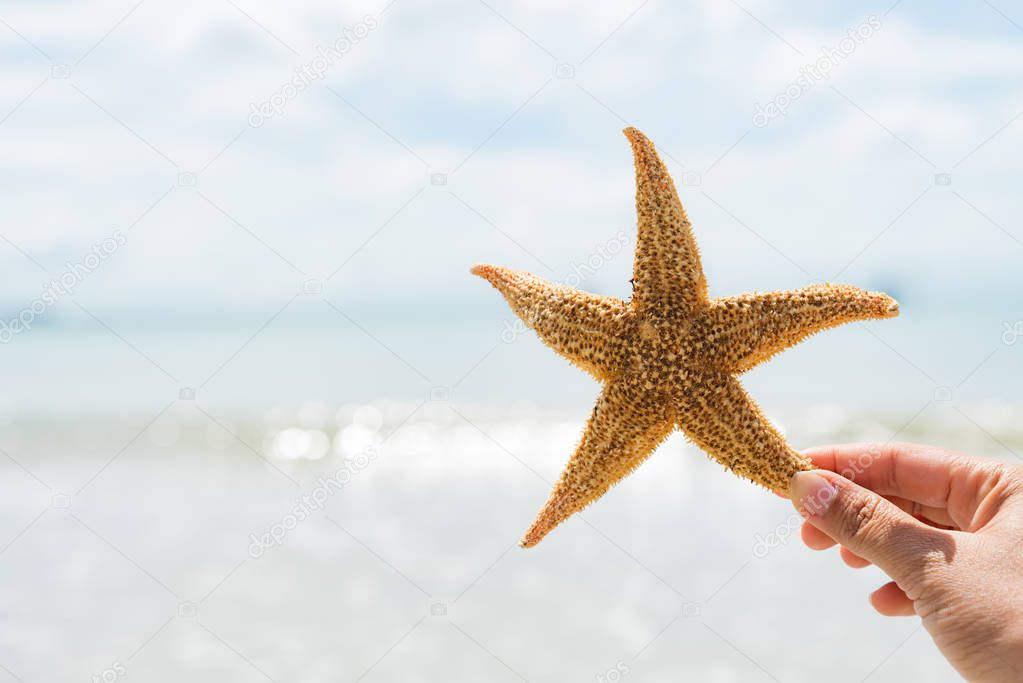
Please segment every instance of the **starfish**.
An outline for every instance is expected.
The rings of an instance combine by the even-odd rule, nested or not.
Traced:
[[[741,386],[737,376],[815,333],[850,321],[896,317],[899,304],[888,295],[839,284],[817,284],[795,290],[710,298],[691,226],[669,173],[649,140],[638,130],[630,127],[623,131],[631,143],[635,164],[638,229],[631,300],[600,296],[544,280],[532,274],[490,265],[476,265],[471,272],[489,281],[505,298],[516,315],[551,347],[604,385],[577,447],[547,501],[519,545],[532,548],[553,528],[592,502],[640,465],[678,427],[696,445],[736,474],[772,490],[786,491],[790,477],[798,471],[813,469],[810,460],[792,448]]]

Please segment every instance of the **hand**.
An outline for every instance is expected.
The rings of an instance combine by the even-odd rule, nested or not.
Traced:
[[[883,616],[919,616],[942,653],[967,681],[989,682],[1023,681],[1023,467],[926,446],[909,444],[877,445],[856,444],[819,448],[805,452],[820,470],[796,473],[790,484],[790,499],[805,519],[801,537],[810,548],[822,550],[841,543],[841,558],[854,569],[875,564],[893,579],[870,595],[873,607]]]

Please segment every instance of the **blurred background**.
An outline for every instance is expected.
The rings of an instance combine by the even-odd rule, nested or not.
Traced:
[[[790,288],[829,279],[887,291],[901,301],[901,318],[833,329],[748,374],[744,383],[797,447],[848,440],[916,440],[1012,460],[1023,452],[1020,155],[1023,138],[1023,12],[1008,2],[785,3],[768,0],[717,2],[300,2],[9,2],[0,11],[1,268],[0,335],[0,680],[289,681],[838,681],[957,680],[914,619],[882,619],[866,601],[884,577],[803,548],[790,504],[727,474],[676,434],[634,475],[528,552],[515,546],[571,452],[599,387],[519,327],[498,294],[467,271],[477,261],[516,267],[603,294],[628,297],[635,232],[631,155],[620,129],[634,124],[650,136],[668,162],[695,228],[712,294]]]

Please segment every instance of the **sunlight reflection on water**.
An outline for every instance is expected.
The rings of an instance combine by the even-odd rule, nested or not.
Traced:
[[[246,665],[221,640],[276,680],[356,679],[410,630],[373,673],[376,681],[436,680],[445,662],[457,661],[478,680],[512,676],[498,658],[528,680],[590,679],[622,662],[638,681],[688,674],[702,680],[745,680],[756,671],[733,645],[783,681],[818,674],[837,681],[861,679],[913,630],[909,621],[882,620],[868,609],[864,596],[882,580],[875,570],[850,573],[833,557],[808,553],[793,537],[793,512],[787,503],[729,475],[678,436],[670,438],[651,459],[600,501],[529,552],[512,547],[546,496],[579,435],[583,415],[518,406],[390,401],[335,406],[315,402],[267,410],[263,414],[205,415],[187,403],[174,406],[140,433],[144,420],[12,418],[6,425],[4,449],[20,462],[4,461],[1,534],[8,539],[29,527],[0,557],[0,641],[22,677],[84,677],[117,659],[145,680],[175,680],[174,671],[202,662],[197,681],[236,677]],[[1003,458],[1023,449],[1020,405],[987,403],[964,407],[976,424],[953,420],[943,406],[932,406],[918,416],[853,413],[822,406],[778,417],[793,444],[891,438],[940,442]],[[948,672],[926,637],[919,633],[884,663],[882,681],[925,672],[939,680]],[[66,651],[57,671],[44,652],[58,641]],[[792,638],[802,643],[794,660]]]

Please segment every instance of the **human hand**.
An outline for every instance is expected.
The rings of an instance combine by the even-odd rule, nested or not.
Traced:
[[[789,496],[803,517],[802,539],[811,549],[822,550],[841,543],[840,556],[850,567],[859,568],[874,564],[895,580],[872,592],[871,603],[884,616],[918,616],[944,656],[970,682],[1023,681],[1023,467],[928,446],[909,444],[855,444],[817,448],[805,452],[820,470],[796,473],[791,482]]]

